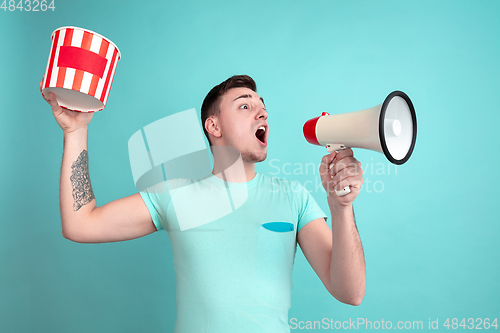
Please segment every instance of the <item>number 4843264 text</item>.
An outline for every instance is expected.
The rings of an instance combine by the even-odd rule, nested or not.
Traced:
[[[4,0],[1,5],[0,8],[6,11],[30,11],[35,12],[40,11],[44,12],[48,10],[55,11],[55,5],[54,0],[52,0],[49,4],[47,0],[21,0],[17,1],[13,0]]]

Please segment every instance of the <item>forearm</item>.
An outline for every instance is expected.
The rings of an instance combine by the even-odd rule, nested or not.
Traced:
[[[78,226],[82,224],[96,206],[96,202],[90,181],[88,165],[87,140],[88,126],[73,132],[64,134],[64,149],[61,169],[60,186],[60,205],[62,228],[64,237],[71,238]]]
[[[352,205],[344,206],[336,205],[329,203],[332,223],[332,252],[330,266],[330,275],[331,291],[333,296],[342,302],[354,305],[359,305],[364,296],[366,288],[366,278],[365,263],[362,245],[355,223]]]

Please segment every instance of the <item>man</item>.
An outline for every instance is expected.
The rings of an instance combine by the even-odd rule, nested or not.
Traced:
[[[332,231],[325,222],[325,215],[308,192],[299,184],[255,173],[255,163],[266,160],[269,134],[268,115],[262,98],[257,94],[255,82],[249,76],[239,75],[230,78],[211,90],[203,102],[201,113],[202,125],[213,152],[225,152],[216,148],[231,147],[237,150],[241,157],[242,172],[223,163],[224,153],[214,153],[214,167],[211,175],[199,181],[182,179],[164,182],[164,194],[150,189],[97,207],[88,172],[87,129],[93,114],[68,111],[59,107],[52,92],[46,101],[51,105],[53,114],[64,133],[64,148],[60,184],[60,204],[63,236],[75,242],[94,243],[122,241],[141,237],[161,229],[166,229],[171,240],[175,264],[177,287],[177,318],[175,332],[289,332],[288,319],[292,285],[291,273],[297,243],[329,293],[341,302],[358,306],[365,295],[366,276],[363,251],[355,223],[352,203],[358,194],[363,181],[361,167],[350,149],[324,156],[319,170],[331,213]],[[230,213],[194,228],[184,228],[172,202],[182,197],[170,191],[188,188],[196,192],[209,193],[205,199],[210,200],[214,193],[228,193],[234,195]],[[217,199],[213,205],[201,208],[203,214],[209,215],[221,209]],[[349,185],[352,191],[348,194],[339,198],[334,192]],[[246,202],[238,206],[234,203],[243,187]]]

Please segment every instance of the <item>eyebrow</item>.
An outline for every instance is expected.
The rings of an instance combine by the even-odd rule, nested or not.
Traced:
[[[242,95],[241,95],[237,97],[233,100],[233,102],[237,100],[237,99],[244,98],[252,98],[252,96],[248,94],[244,94]],[[265,106],[264,100],[261,96],[260,99],[264,105]]]

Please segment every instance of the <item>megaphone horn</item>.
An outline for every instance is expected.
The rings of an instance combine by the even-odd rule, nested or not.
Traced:
[[[415,110],[410,98],[402,91],[394,91],[387,96],[383,103],[364,110],[341,114],[331,115],[325,112],[321,116],[308,120],[303,127],[304,136],[309,143],[326,147],[329,152],[346,148],[362,148],[377,151],[384,154],[391,163],[398,165],[404,164],[410,158],[416,142],[417,126]]]

